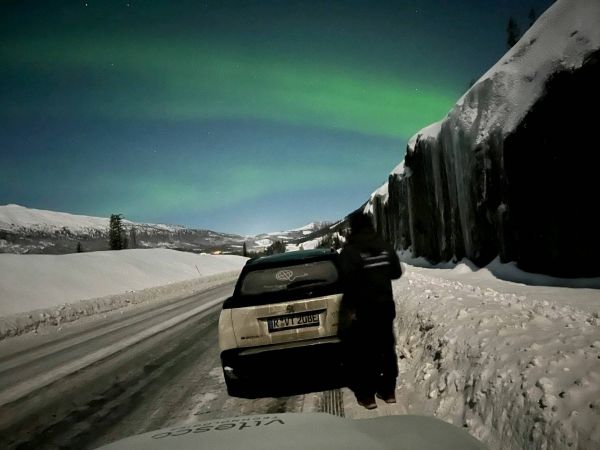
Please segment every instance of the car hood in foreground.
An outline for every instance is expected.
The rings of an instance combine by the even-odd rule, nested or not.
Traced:
[[[486,448],[483,444],[470,435],[465,430],[432,417],[408,415],[379,417],[371,419],[354,420],[339,417],[324,413],[280,413],[237,417],[200,422],[196,424],[163,429],[127,438],[102,447],[102,449],[141,449],[146,450],[170,448],[183,449],[240,449],[249,450],[282,449],[297,450],[310,448],[350,450],[393,449],[431,450],[435,449],[478,450]]]

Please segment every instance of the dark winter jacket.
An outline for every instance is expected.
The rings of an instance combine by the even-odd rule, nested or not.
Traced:
[[[343,308],[350,311],[354,310],[358,319],[372,320],[383,317],[391,318],[395,317],[395,309],[391,281],[400,277],[402,272],[398,257],[393,248],[377,235],[373,229],[365,229],[350,236],[340,255],[340,266],[344,288]]]

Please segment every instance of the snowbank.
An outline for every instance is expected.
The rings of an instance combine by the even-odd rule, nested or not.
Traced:
[[[194,292],[209,285],[235,278],[248,258],[228,255],[201,255],[164,249],[131,250],[82,253],[63,255],[28,255],[0,254],[0,338],[9,334],[15,334],[48,321],[68,321],[81,316],[109,310],[131,303],[181,295],[190,295]]]
[[[400,368],[399,403],[406,407],[409,414],[431,414],[468,429],[473,435],[487,443],[491,449],[530,448],[600,448],[600,290],[562,287],[532,286],[499,280],[488,270],[473,270],[472,266],[460,264],[452,268],[427,269],[405,266],[405,275],[394,285],[397,304],[397,344]],[[500,267],[513,275],[527,276],[508,267]],[[532,274],[526,282],[542,281]]]

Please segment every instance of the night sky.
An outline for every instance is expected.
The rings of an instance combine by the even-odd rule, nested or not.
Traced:
[[[475,78],[480,77],[506,50],[505,27],[511,14],[525,30],[532,6],[539,16],[552,0],[381,1],[141,1],[46,1],[0,0],[0,204],[15,203],[28,207],[99,216],[121,213],[129,220],[166,223],[245,234],[294,228],[315,220],[336,220],[362,204],[403,158],[407,140],[421,128],[443,117]]]

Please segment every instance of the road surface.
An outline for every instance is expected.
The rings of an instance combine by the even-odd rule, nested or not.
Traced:
[[[94,448],[124,437],[168,426],[242,415],[283,412],[328,411],[343,416],[340,391],[308,392],[290,396],[247,399],[229,397],[226,392],[219,359],[217,327],[220,304],[233,291],[233,283],[228,283],[187,298],[116,311],[98,318],[84,319],[52,330],[0,341],[0,448]]]

